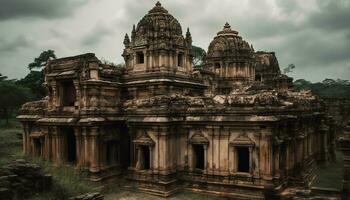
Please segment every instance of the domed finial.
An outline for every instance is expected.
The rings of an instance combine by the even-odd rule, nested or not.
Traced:
[[[161,6],[161,4],[158,0],[157,3],[155,5],[159,7]]]

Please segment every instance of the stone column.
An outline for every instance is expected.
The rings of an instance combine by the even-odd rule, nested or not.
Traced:
[[[92,172],[98,172],[100,171],[99,162],[99,138],[98,140],[99,132],[99,128],[97,127],[92,127],[90,132],[91,142],[91,162],[90,169],[88,169]]]
[[[249,173],[252,174],[253,174],[253,164],[252,166],[253,162],[253,155],[252,151],[253,153],[253,148],[251,145],[249,148]]]
[[[62,148],[63,142],[62,135],[61,131],[58,131],[58,127],[54,127],[54,131],[55,130],[53,134],[54,134],[55,140],[55,152],[54,152],[56,156],[55,164],[58,165],[60,165],[62,163],[63,159],[62,150],[63,150]]]
[[[272,159],[274,159],[274,176],[275,176],[279,177],[280,175],[280,164],[279,166],[280,162],[280,145],[276,146],[275,147],[275,151],[274,156],[276,156]]]
[[[204,173],[207,173],[207,165],[208,161],[207,152],[208,146],[207,145],[203,145],[204,153]]]
[[[59,94],[57,90],[58,85],[57,85],[56,81],[53,81],[52,84],[52,90],[53,96],[52,94],[53,99],[52,104],[53,102],[53,109],[55,109],[60,106],[60,101]]]
[[[76,156],[77,160],[76,167],[78,167],[82,166],[83,162],[82,149],[82,137],[81,132],[79,127],[75,127],[74,129],[74,133],[76,141]]]
[[[27,123],[23,123],[23,132],[22,136],[23,140],[22,146],[23,144],[23,152],[26,156],[29,152],[28,151],[28,142],[27,142],[29,135],[28,131],[29,131],[28,125]]]
[[[83,142],[84,147],[83,148],[83,155],[81,156],[83,159],[83,165],[86,167],[88,167],[90,163],[89,156],[89,137],[87,131],[87,127],[82,127],[82,137],[84,141]]]
[[[151,145],[147,148],[149,148],[150,156],[150,162],[149,160],[150,165],[150,169],[153,169],[153,149]]]
[[[139,145],[137,145],[135,146],[136,152],[136,156],[134,160],[134,164],[133,167],[138,170],[141,169],[141,161],[142,163],[141,156],[141,149]]]

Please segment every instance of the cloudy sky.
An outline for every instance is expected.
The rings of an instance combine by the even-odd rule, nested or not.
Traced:
[[[189,26],[194,44],[207,50],[210,41],[223,26],[226,21],[248,42],[253,45],[255,50],[275,51],[282,69],[292,63],[296,65],[296,69],[290,75],[296,79],[303,78],[313,81],[318,81],[328,78],[350,79],[350,0],[190,0],[161,0],[162,4],[181,24],[184,31]],[[137,23],[155,4],[154,0],[37,0],[0,0],[0,73],[13,78],[23,78],[28,72],[26,66],[44,50],[53,49],[58,57],[62,57],[80,54],[93,51],[98,57],[117,63],[124,62],[121,56],[123,48],[123,40],[125,33],[131,33],[132,25]]]

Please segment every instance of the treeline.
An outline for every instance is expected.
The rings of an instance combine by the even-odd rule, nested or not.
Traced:
[[[38,100],[42,98],[46,95],[46,90],[43,85],[44,80],[44,76],[41,68],[46,64],[47,60],[56,58],[53,50],[43,51],[32,63],[29,63],[27,67],[30,71],[24,78],[18,80],[14,79],[9,79],[5,75],[0,74],[0,119],[5,119],[7,125],[9,122],[9,118],[13,117],[13,113],[19,109],[22,104],[29,101]]]
[[[317,95],[321,97],[328,98],[350,98],[350,81],[348,80],[336,79],[337,80],[331,79],[326,79],[321,82],[312,83],[306,80],[302,79],[297,79],[299,80],[294,81],[294,88],[297,89],[306,89],[310,90]]]

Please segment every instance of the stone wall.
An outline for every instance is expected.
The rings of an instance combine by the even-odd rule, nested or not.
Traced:
[[[50,174],[46,174],[42,171],[41,167],[35,164],[30,164],[24,160],[18,159],[20,160],[16,160],[1,168],[0,169],[0,199],[8,199],[6,200],[15,199],[26,199],[30,196],[36,193],[42,192],[46,190],[50,189],[52,182],[52,178]]]

